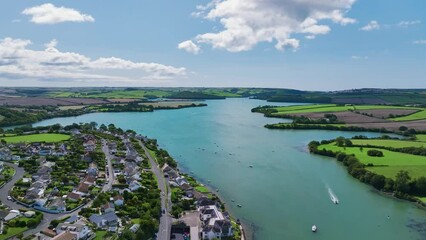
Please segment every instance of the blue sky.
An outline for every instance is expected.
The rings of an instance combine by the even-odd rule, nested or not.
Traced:
[[[274,87],[313,90],[331,90],[369,87],[392,88],[425,88],[426,64],[426,2],[421,0],[398,1],[394,0],[324,0],[320,2],[313,0],[221,0],[216,2],[187,0],[183,1],[163,1],[130,0],[123,2],[99,0],[89,1],[76,0],[72,1],[3,1],[0,10],[0,86],[53,86],[57,87],[78,86],[169,86],[226,87],[230,86],[253,87]]]

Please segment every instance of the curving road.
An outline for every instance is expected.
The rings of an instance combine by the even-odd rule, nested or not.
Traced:
[[[15,169],[15,174],[10,181],[5,184],[0,190],[0,199],[2,203],[11,209],[29,209],[21,205],[16,202],[7,199],[8,196],[10,191],[15,184],[24,176],[25,172],[26,171],[22,168],[21,168],[14,164],[8,162],[4,162],[4,166],[5,165],[9,166]],[[68,214],[55,214],[43,213],[44,217],[41,224],[39,224],[36,228],[32,229],[30,229],[24,232],[24,236],[28,236],[32,234],[40,232],[41,230],[49,226],[50,221],[57,218],[66,216]]]
[[[159,230],[157,237],[160,240],[169,240],[170,238],[171,225],[173,220],[169,213],[172,205],[171,200],[171,193],[168,182],[164,177],[163,173],[143,143],[139,141],[139,142],[150,162],[152,172],[156,175],[159,189],[161,190],[161,204],[166,213],[161,216]],[[15,174],[10,181],[5,184],[0,190],[0,201],[5,205],[11,209],[25,209],[25,207],[13,201],[8,200],[9,193],[12,188],[25,174],[25,170],[12,163],[4,162],[4,165],[9,166],[15,169]],[[52,220],[71,216],[79,213],[81,208],[71,213],[57,214],[43,213],[43,220],[36,228],[30,229],[23,233],[25,237],[35,234],[48,227]],[[106,156],[108,171],[108,181],[104,186],[102,191],[109,191],[112,187],[114,176],[113,168],[111,162],[112,156],[110,155],[108,147],[104,140],[102,149]],[[82,207],[89,206],[92,202],[91,200]]]
[[[25,174],[25,169],[21,168],[14,164],[7,162],[3,164],[14,168],[16,172],[12,179],[3,186],[0,190],[0,201],[5,205],[11,209],[28,209],[22,205],[21,205],[16,202],[8,200],[9,193],[12,188]],[[23,233],[25,237],[38,233],[49,226],[51,221],[57,219],[68,217],[78,214],[82,208],[80,208],[75,211],[70,213],[56,214],[47,213],[43,212],[43,219],[41,223],[35,228],[29,229]],[[108,183],[104,185],[102,191],[105,192],[111,190],[114,179],[114,175],[112,166],[111,161],[112,157],[109,153],[109,150],[106,144],[104,144],[102,149],[105,153],[108,164]],[[93,200],[91,200],[82,207],[83,208],[92,204]]]
[[[152,172],[156,175],[157,179],[158,186],[161,191],[161,201],[162,209],[166,209],[166,213],[161,216],[160,221],[159,231],[156,237],[160,240],[170,240],[171,226],[173,220],[169,213],[172,205],[171,200],[171,192],[167,181],[164,177],[163,173],[155,161],[150,154],[148,150],[140,140],[139,142],[150,162]]]
[[[23,206],[18,204],[15,202],[8,200],[7,197],[9,196],[9,192],[12,187],[23,177],[25,173],[24,169],[19,167],[15,164],[7,162],[4,162],[4,165],[7,166],[14,168],[15,172],[15,174],[10,181],[5,184],[0,190],[0,201],[5,205],[12,209],[16,209],[23,208]]]

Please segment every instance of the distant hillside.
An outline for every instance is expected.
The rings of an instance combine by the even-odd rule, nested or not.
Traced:
[[[97,87],[95,88],[0,88],[0,96],[7,97],[36,97],[53,98],[57,99],[62,98],[74,98],[113,99],[137,99],[142,100],[152,98],[193,99],[221,99],[233,97],[247,97],[275,102],[325,103],[348,104],[375,104],[398,105],[426,105],[426,89],[374,89],[370,88],[339,91],[306,91],[291,89],[269,88],[198,88],[194,87],[178,88],[140,88],[136,87],[126,88],[105,88]]]
[[[213,95],[200,92],[183,91],[181,92],[173,93],[172,95],[168,96],[168,98],[173,99],[225,99],[225,97],[221,96]]]

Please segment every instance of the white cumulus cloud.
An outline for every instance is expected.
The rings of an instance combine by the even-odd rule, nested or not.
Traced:
[[[374,20],[372,21],[371,21],[366,25],[361,28],[360,29],[360,30],[367,31],[379,30],[381,27],[379,23],[377,23],[379,22]]]
[[[209,32],[198,35],[194,37],[195,44],[206,44],[210,45],[214,48],[223,49],[233,52],[247,51],[251,49],[261,42],[274,42],[277,50],[282,50],[286,48],[298,48],[300,44],[297,35],[303,35],[309,39],[313,39],[316,35],[327,34],[332,29],[327,25],[328,20],[343,25],[354,23],[356,20],[345,16],[356,0],[243,0],[215,0],[203,6],[197,6],[197,11],[191,15],[204,18],[211,21],[218,22],[223,26],[222,30]]]
[[[181,49],[193,54],[198,54],[200,51],[200,47],[193,42],[194,41],[188,40],[183,42],[182,42],[178,44],[178,49]]]
[[[30,21],[37,24],[55,24],[65,22],[93,22],[96,20],[92,16],[85,14],[81,13],[77,10],[71,8],[61,7],[57,7],[51,3],[48,3],[36,6],[23,10],[22,14],[27,15],[31,17]]]
[[[415,20],[411,21],[402,21],[397,24],[397,26],[402,27],[408,27],[414,25],[421,24],[421,21],[419,20]]]
[[[57,49],[58,42],[55,40],[45,44],[46,50],[33,50],[28,47],[33,43],[29,40],[6,38],[0,40],[0,77],[11,79],[61,80],[74,81],[85,81],[106,80],[120,82],[134,82],[148,79],[153,80],[157,79],[164,80],[171,79],[178,77],[186,76],[186,69],[156,63],[146,62],[135,62],[115,57],[104,57],[93,60],[79,53],[71,52],[62,52]]]

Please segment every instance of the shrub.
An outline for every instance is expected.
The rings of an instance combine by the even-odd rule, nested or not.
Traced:
[[[382,157],[384,156],[382,151],[377,150],[373,149],[369,150],[368,150],[367,154],[369,155],[367,156],[378,157]]]
[[[401,131],[406,131],[409,129],[405,126],[400,126],[399,129]]]

